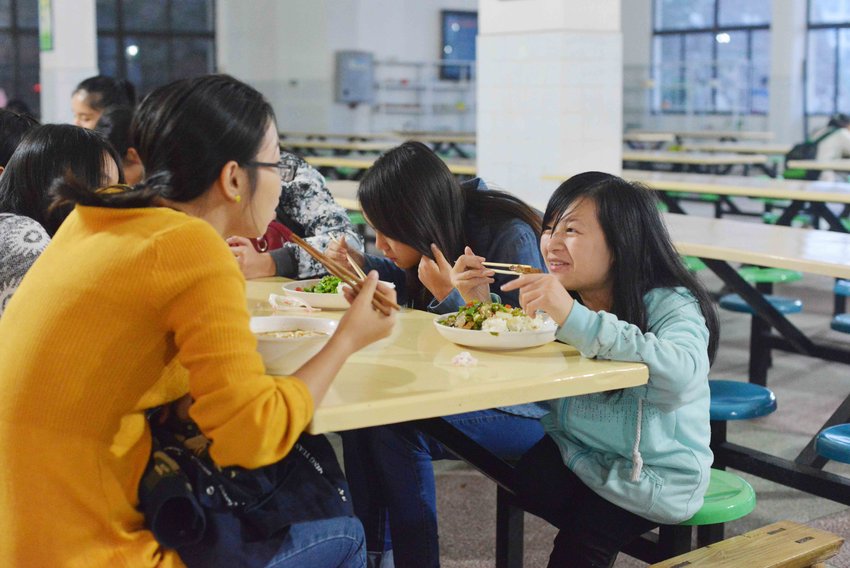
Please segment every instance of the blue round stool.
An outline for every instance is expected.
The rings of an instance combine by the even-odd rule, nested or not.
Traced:
[[[801,299],[770,295],[764,295],[765,299],[779,312],[785,314],[797,313],[802,311],[803,305]],[[721,297],[719,301],[720,307],[731,311],[754,314],[752,307],[743,300],[739,294],[728,294]]]
[[[826,428],[819,433],[816,439],[815,449],[819,455],[828,459],[845,463],[850,463],[850,424],[840,424]]]
[[[834,294],[842,296],[850,296],[850,281],[840,279],[836,281],[834,288]]]
[[[831,326],[830,326],[833,330],[846,333],[850,333],[850,314],[846,313],[842,314],[839,314],[834,317],[831,322]]]
[[[775,411],[777,407],[776,398],[771,390],[762,386],[746,382],[723,380],[710,380],[709,385],[711,394],[710,409],[710,421],[718,421],[739,420],[756,418],[768,415]]]

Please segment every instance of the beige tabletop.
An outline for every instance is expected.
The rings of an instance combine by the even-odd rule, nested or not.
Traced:
[[[285,138],[280,143],[283,148],[320,150],[338,150],[350,152],[364,152],[379,153],[393,148],[396,144],[389,142],[335,142],[311,140],[297,140],[289,138]]]
[[[787,269],[838,278],[850,278],[850,234],[828,231],[822,231],[729,220],[665,213],[664,217],[673,242],[679,252],[683,255]]]
[[[345,156],[347,157],[329,156],[308,156],[303,159],[315,167],[349,168],[358,169],[368,169],[374,162],[374,158],[365,156],[361,157]],[[474,160],[467,160],[455,159],[445,161],[451,173],[456,174],[475,175],[477,169]]]
[[[623,141],[626,142],[653,143],[671,143],[675,141],[675,135],[668,132],[627,132],[623,134]]]
[[[746,143],[733,143],[704,144],[682,144],[681,149],[688,152],[719,152],[748,154],[785,155],[790,151],[792,145],[786,144]]]
[[[830,182],[737,176],[658,172],[635,170],[623,170],[622,177],[628,180],[641,182],[653,190],[670,191],[724,195],[808,201],[812,202],[841,203],[850,204],[850,183]]]
[[[850,159],[841,159],[839,160],[830,160],[826,161],[810,160],[790,160],[787,165],[788,168],[794,168],[818,170],[835,170],[839,171],[850,172]]]
[[[306,139],[306,138],[326,140],[331,139],[356,140],[390,140],[396,137],[389,133],[344,133],[309,131],[280,131],[279,136],[284,139],[295,138]]]
[[[674,164],[703,165],[709,166],[716,165],[756,165],[768,163],[768,156],[755,154],[738,154],[700,153],[680,152],[645,151],[624,151],[622,157],[623,161],[631,161]]]
[[[451,143],[472,145],[476,144],[476,137],[472,135],[432,134],[412,134],[406,135],[402,132],[398,132],[397,137],[401,140],[419,141],[425,143]]]
[[[773,139],[773,133],[765,131],[748,131],[726,130],[701,130],[697,131],[671,131],[677,138],[684,139],[715,139],[754,140],[769,141]]]
[[[404,309],[391,336],[354,354],[342,368],[322,403],[317,409],[307,431],[314,434],[387,424],[616,389],[645,384],[648,377],[644,364],[593,360],[581,357],[572,347],[556,342],[532,349],[509,351],[484,351],[455,345],[442,338],[433,326],[434,314]],[[248,307],[257,315],[268,314],[266,299],[270,293],[280,293],[283,279],[262,279],[247,282]],[[469,351],[478,361],[477,367],[455,367],[450,360],[463,351]],[[343,312],[324,311],[314,316],[338,319]]]

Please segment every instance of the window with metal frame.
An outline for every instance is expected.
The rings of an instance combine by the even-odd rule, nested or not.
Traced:
[[[808,22],[805,89],[807,118],[813,116],[828,116],[838,112],[850,113],[850,3],[846,0],[809,0],[808,9]]]
[[[676,114],[767,114],[769,98],[771,0],[653,0],[653,41],[651,70],[653,85],[651,106],[653,113]]]
[[[174,80],[214,72],[215,68],[215,0],[160,0],[153,2],[146,0],[97,0],[97,37],[99,70],[101,74],[130,80],[136,87],[140,98],[157,87]]]
[[[0,0],[0,91],[0,107],[4,106],[11,100],[16,99],[23,102],[36,118],[40,112],[39,46],[38,29],[38,0]]]

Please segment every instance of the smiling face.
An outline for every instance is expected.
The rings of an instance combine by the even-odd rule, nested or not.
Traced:
[[[74,117],[73,124],[88,129],[93,129],[96,125],[103,112],[93,109],[87,102],[89,94],[86,90],[79,90],[72,95],[71,106]]]
[[[559,219],[554,227],[545,227],[541,239],[541,251],[550,273],[555,275],[566,289],[576,291],[583,297],[610,297],[613,284],[611,273],[612,257],[602,228],[598,220],[596,203],[590,199],[579,199],[571,205]]]

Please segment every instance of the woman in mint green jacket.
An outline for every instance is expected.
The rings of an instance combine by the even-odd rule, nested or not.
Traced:
[[[717,347],[718,325],[712,302],[702,285],[686,270],[672,243],[649,190],[606,173],[588,172],[570,178],[553,193],[544,216],[541,250],[550,273],[525,275],[503,286],[501,290],[521,290],[521,305],[529,313],[544,309],[559,325],[557,338],[578,348],[584,356],[646,363],[650,381],[644,386],[551,401],[551,412],[542,419],[547,436],[522,457],[517,467],[521,500],[527,509],[559,527],[549,566],[594,567],[612,565],[621,547],[661,523],[677,523],[691,517],[702,505],[713,457],[710,448],[708,371]]]

